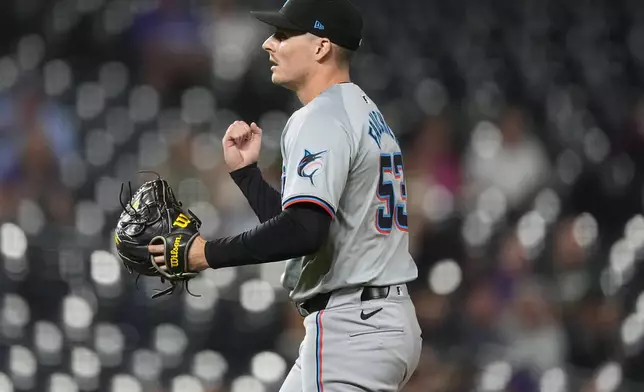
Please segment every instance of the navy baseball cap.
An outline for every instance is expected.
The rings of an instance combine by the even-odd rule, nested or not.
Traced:
[[[279,11],[251,11],[251,14],[264,23],[279,28],[310,33],[320,37],[326,37],[333,43],[351,50],[355,50],[361,45],[363,22],[362,17],[358,9],[348,0],[287,0]]]

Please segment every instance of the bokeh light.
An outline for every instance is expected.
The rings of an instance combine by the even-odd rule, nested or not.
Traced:
[[[248,375],[243,375],[233,380],[231,384],[231,392],[265,392],[266,388],[260,381],[253,377]]]
[[[15,259],[20,259],[24,257],[28,243],[27,238],[23,230],[18,226],[12,223],[4,223],[0,228],[0,249],[4,257]]]
[[[14,391],[13,384],[10,378],[10,377],[3,373],[0,373],[0,390],[8,392],[12,392]]]
[[[34,341],[36,354],[40,363],[47,366],[54,366],[59,364],[62,359],[63,342],[63,337],[62,333],[55,323],[44,321],[37,321],[34,326]]]
[[[240,303],[243,308],[250,312],[261,312],[266,310],[273,304],[275,297],[274,289],[268,282],[255,279],[244,282],[240,287]]]
[[[157,326],[154,332],[154,348],[161,356],[164,367],[169,368],[176,367],[180,362],[184,351],[188,343],[188,339],[184,330],[175,325],[169,324],[164,324]]]
[[[110,392],[143,392],[143,388],[138,380],[134,377],[130,375],[126,374],[117,374],[112,378],[110,386],[111,389]]]
[[[453,260],[444,260],[436,263],[432,269],[429,276],[429,285],[431,290],[435,293],[441,295],[448,295],[454,292],[459,286],[462,280],[462,271],[458,264]]]
[[[44,80],[44,89],[46,93],[51,96],[57,96],[64,93],[71,85],[72,81],[72,72],[68,63],[61,59],[56,59],[50,61],[45,64],[43,72]]]
[[[96,325],[94,332],[94,347],[103,366],[106,367],[114,367],[120,365],[122,360],[122,355],[125,348],[125,338],[118,326],[107,323],[100,323]]]
[[[548,370],[544,372],[539,382],[540,386],[540,392],[568,392],[568,384],[566,372],[560,368],[554,368]]]
[[[94,313],[88,301],[83,297],[75,295],[69,295],[63,299],[62,314],[63,321],[66,332],[68,338],[74,341],[83,341],[87,336],[87,332],[93,321]]]
[[[49,379],[47,392],[78,392],[79,390],[78,385],[72,376],[64,373],[53,373]]]
[[[192,376],[186,375],[181,375],[174,378],[171,383],[171,392],[205,392],[203,387],[198,379]]]
[[[147,349],[138,349],[131,354],[132,362],[131,364],[132,368],[132,372],[134,376],[146,382],[156,380],[159,376],[162,370],[162,361],[160,356],[157,352]]]
[[[581,247],[586,248],[592,245],[596,240],[598,236],[598,227],[596,219],[592,215],[588,213],[583,213],[577,217],[574,221],[573,226],[573,235],[575,240]]]
[[[194,355],[191,366],[192,374],[199,378],[207,387],[214,388],[219,386],[228,370],[228,364],[226,358],[220,353],[210,350],[203,350]]]
[[[265,383],[274,383],[284,379],[287,366],[285,360],[275,352],[260,352],[253,357],[251,361],[251,374],[257,379]]]
[[[454,198],[447,188],[439,185],[435,185],[428,188],[423,197],[422,207],[425,217],[432,222],[441,222],[451,215],[454,209]]]
[[[2,313],[0,318],[2,330],[2,335],[10,339],[17,339],[24,335],[25,330],[31,319],[31,310],[27,301],[19,295],[9,293],[4,296],[2,304]]]
[[[5,90],[10,88],[17,82],[19,75],[19,70],[18,65],[15,60],[9,57],[2,57],[0,60],[0,74],[3,76],[0,79],[0,91]]]
[[[32,388],[35,384],[35,375],[37,371],[37,363],[34,355],[29,349],[23,346],[12,346],[9,348],[8,363],[8,368],[16,389],[20,389],[27,390]]]
[[[158,92],[153,87],[144,85],[142,86],[138,86],[132,89],[129,99],[129,104],[130,118],[136,122],[146,122],[151,120],[156,117],[159,111],[159,99]]]
[[[598,392],[613,392],[617,391],[619,387],[622,382],[622,367],[617,363],[611,362],[604,365],[598,372],[596,376],[595,383],[595,387]]]
[[[511,378],[512,372],[512,368],[510,364],[506,362],[499,361],[488,364],[481,373],[478,390],[482,392],[490,392],[503,391],[506,387]]]
[[[21,38],[18,42],[17,57],[21,69],[26,70],[31,70],[38,66],[45,54],[45,43],[42,37],[36,34],[31,34]]]
[[[114,98],[120,95],[124,91],[128,84],[129,78],[129,72],[125,64],[118,62],[109,62],[102,65],[99,71],[99,82],[107,98]]]

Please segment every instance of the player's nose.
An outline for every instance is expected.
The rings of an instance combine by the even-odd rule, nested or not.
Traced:
[[[262,45],[262,47],[265,51],[270,52],[274,52],[274,47],[275,39],[272,35],[266,39]]]

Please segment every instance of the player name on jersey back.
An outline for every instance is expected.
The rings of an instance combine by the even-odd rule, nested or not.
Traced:
[[[288,261],[281,283],[291,291],[291,299],[301,301],[316,294],[359,285],[389,285],[411,281],[417,277],[417,269],[408,249],[409,245],[403,156],[396,137],[377,107],[359,87],[351,82],[332,86],[291,116],[282,134],[281,146],[283,159],[282,178],[282,195],[283,209],[300,202],[315,203],[333,217],[327,244],[315,254]]]

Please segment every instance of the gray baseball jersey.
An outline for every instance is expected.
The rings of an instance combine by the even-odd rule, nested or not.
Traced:
[[[378,108],[358,86],[352,83],[343,83],[332,86],[293,114],[286,124],[281,141],[281,150],[283,158],[282,179],[282,197],[283,209],[297,202],[312,202],[324,208],[333,218],[327,243],[318,253],[287,261],[282,280],[283,286],[291,291],[292,300],[299,302],[318,294],[342,288],[364,285],[392,285],[414,280],[419,273],[408,249],[407,217],[403,159],[396,137],[385,121]]]

